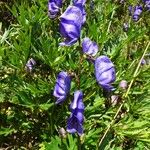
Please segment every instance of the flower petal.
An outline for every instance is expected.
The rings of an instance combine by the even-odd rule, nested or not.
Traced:
[[[82,46],[83,52],[87,54],[88,55],[95,56],[96,55],[98,51],[98,47],[96,43],[91,41],[90,39],[86,37],[87,38],[84,38],[82,42]]]
[[[63,102],[66,98],[68,93],[69,93],[70,90],[71,80],[70,76],[67,74],[68,73],[63,71],[59,73],[57,77],[56,83],[54,89],[53,95],[57,98],[56,104]]]
[[[116,78],[114,65],[113,64],[110,59],[106,56],[102,56],[98,57],[95,61],[95,74],[97,82],[104,88],[106,89],[110,89],[113,88],[110,84],[115,81]]]

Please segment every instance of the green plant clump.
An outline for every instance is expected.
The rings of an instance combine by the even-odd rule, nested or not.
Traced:
[[[77,42],[70,46],[60,46],[60,43],[64,40],[59,30],[60,17],[69,5],[73,5],[72,0],[65,0],[55,18],[50,18],[48,10],[48,0],[18,0],[6,1],[2,0],[0,3],[0,96],[0,149],[21,150],[96,150],[150,150],[150,12],[143,1],[129,0],[130,1],[110,0],[87,0],[85,3],[86,21],[82,26],[80,37]],[[86,54],[82,53],[82,40],[87,36],[98,45],[98,50],[97,55],[90,59],[95,59],[101,55],[105,55],[110,58],[116,71],[116,78],[112,85],[115,88],[109,93],[104,93],[103,89],[97,82],[95,76],[94,65]],[[79,135],[76,133],[72,134],[67,132],[67,120],[71,114],[69,106],[73,99],[73,95],[76,90],[82,90],[83,94],[84,111],[83,134]],[[56,99],[53,93],[56,82],[57,76],[62,70],[71,75],[71,81],[70,92],[62,104],[55,105]],[[133,20],[134,8],[131,15],[128,8],[131,4],[134,7],[139,4],[143,9],[137,21]]]

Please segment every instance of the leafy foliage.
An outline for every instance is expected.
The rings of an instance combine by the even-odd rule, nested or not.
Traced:
[[[119,96],[117,104],[112,104],[110,99],[106,99],[100,86],[96,83],[93,64],[86,60],[82,53],[81,48],[80,41],[70,47],[60,47],[59,44],[62,40],[59,31],[59,17],[53,20],[48,18],[47,0],[18,1],[14,0],[11,2],[0,2],[0,8],[3,16],[0,22],[0,92],[0,147],[14,149],[38,149],[43,150],[47,149],[56,150],[62,149],[66,150],[87,149],[100,149],[111,150],[132,149],[137,150],[150,149],[150,55],[150,49],[147,45],[150,40],[150,21],[149,12],[144,9],[138,22],[134,22],[128,13],[128,5],[137,5],[137,1],[131,0],[122,4],[118,1],[94,0],[94,9],[91,10],[90,1],[87,0],[85,7],[87,15],[86,23],[82,29],[81,40],[86,36],[96,42],[99,46],[99,50],[96,56],[105,55],[109,56],[115,65],[117,78],[114,84],[115,90],[112,94]],[[84,135],[80,137],[76,135],[67,134],[65,139],[59,135],[59,128],[66,128],[66,121],[70,114],[68,107],[73,97],[72,96],[76,89],[81,89],[84,94],[85,115],[84,128]],[[55,99],[52,95],[57,74],[62,70],[67,71],[76,75],[72,80],[71,89],[70,94],[65,102],[61,105],[55,105]],[[25,66],[29,58],[34,58],[36,64],[32,72],[27,72]],[[120,80],[126,80],[129,84],[133,82],[126,97],[127,90],[122,90],[119,86]],[[144,57],[146,64],[140,66],[136,75],[137,76],[133,76],[147,46],[147,53]],[[101,145],[97,145],[109,126],[113,119],[114,120],[110,128]],[[123,31],[123,23],[128,21],[129,25],[128,33]],[[61,11],[62,13],[71,2],[66,0]],[[123,103],[122,107],[115,119],[114,117],[119,107]]]

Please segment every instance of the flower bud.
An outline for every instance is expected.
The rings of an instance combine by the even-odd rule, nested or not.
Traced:
[[[92,41],[87,37],[83,39],[82,43],[82,47],[83,53],[87,54],[88,55],[95,56],[97,54],[98,50],[98,45],[96,44],[97,43]]]
[[[117,104],[119,100],[119,99],[118,95],[112,95],[111,98],[111,102],[112,106],[118,105]]]
[[[128,23],[124,23],[123,26],[124,33],[125,32],[127,32],[129,28],[129,27]]]
[[[127,90],[128,84],[127,86],[127,81],[126,80],[122,80],[119,84],[119,87],[125,90],[126,88]]]
[[[27,71],[31,72],[36,64],[35,60],[32,58],[30,58],[27,62],[25,67]]]
[[[58,132],[59,132],[60,137],[65,138],[67,137],[67,133],[65,129],[64,128],[60,128]]]
[[[57,15],[59,11],[62,6],[62,0],[49,0],[48,3],[48,14],[50,18],[55,18]]]

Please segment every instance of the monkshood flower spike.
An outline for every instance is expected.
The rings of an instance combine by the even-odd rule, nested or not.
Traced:
[[[103,55],[97,58],[96,59],[94,64],[95,68],[95,74],[97,82],[100,84],[105,91],[109,91],[113,90],[113,86],[110,84],[115,81],[116,77],[115,70],[114,66],[110,59],[106,56]]]
[[[142,11],[142,6],[135,6],[133,16],[132,17],[135,22],[139,20],[139,16],[141,15]]]
[[[31,72],[36,64],[35,60],[32,58],[31,58],[27,61],[26,66],[27,67],[25,67],[27,71]]]
[[[76,43],[80,36],[81,29],[83,20],[83,16],[82,12],[80,8],[76,6],[69,6],[66,10],[60,17],[60,33],[65,39],[65,41],[61,43],[60,42],[60,46],[70,46]]]
[[[57,77],[56,83],[54,89],[53,94],[57,99],[58,100],[54,103],[58,104],[63,103],[66,98],[69,92],[70,92],[71,78],[68,74],[68,73],[63,71],[59,73]]]
[[[48,14],[50,18],[55,18],[60,10],[60,9],[62,6],[62,0],[49,0],[48,3]]]
[[[98,50],[98,45],[96,44],[97,43],[92,41],[87,37],[83,39],[82,43],[82,47],[83,53],[87,54],[88,55],[95,56],[97,54]]]
[[[83,116],[84,108],[83,99],[83,95],[82,91],[79,90],[74,93],[74,98],[70,106],[71,114],[67,122],[67,132],[72,133],[72,134],[76,132],[77,132],[80,137],[83,133],[83,128],[84,114]]]

